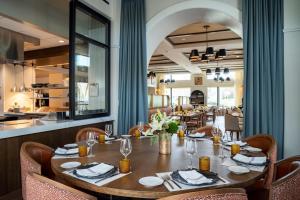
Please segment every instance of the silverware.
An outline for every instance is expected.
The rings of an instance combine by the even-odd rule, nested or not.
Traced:
[[[167,180],[169,180],[167,176],[168,175],[162,175],[161,177],[164,181],[165,182],[172,188],[170,189],[174,189],[174,188],[170,182]]]
[[[95,184],[100,182],[104,180],[115,176],[121,174],[118,172],[112,175],[113,176],[106,177],[99,179],[93,183],[95,183]]]
[[[178,188],[182,189],[182,188],[177,182],[172,179],[170,175],[166,175],[166,177],[167,177],[169,181],[173,182]]]

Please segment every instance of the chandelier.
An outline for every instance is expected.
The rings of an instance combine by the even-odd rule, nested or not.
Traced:
[[[206,49],[205,53],[202,54],[200,59],[199,51],[196,49],[191,50],[189,58],[190,62],[194,63],[195,62],[204,61],[217,60],[224,59],[222,58],[226,57],[226,49],[219,49],[219,51],[217,51],[215,55],[214,51],[215,52],[213,47],[209,46],[208,45],[208,28],[210,27],[209,25],[205,25],[204,28],[205,28],[206,38]]]

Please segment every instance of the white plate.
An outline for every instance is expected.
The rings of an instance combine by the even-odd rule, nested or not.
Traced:
[[[250,171],[248,168],[240,166],[230,166],[229,165],[228,170],[235,174],[239,174],[237,175],[243,174],[251,172]]]
[[[75,168],[81,165],[81,163],[79,162],[74,162],[76,161],[72,162],[67,162],[60,165],[61,168],[68,169]]]
[[[245,142],[240,141],[236,141],[234,142],[233,141],[225,143],[225,145],[230,146],[233,144],[237,144],[241,146],[240,147],[246,146],[248,144]]]
[[[163,184],[164,181],[160,178],[155,176],[147,176],[149,177],[144,177],[140,179],[139,178],[139,182],[140,184],[145,186],[146,187],[153,187],[158,186],[162,184]]]
[[[244,149],[250,152],[261,152],[262,150],[262,149],[249,146],[245,147]]]
[[[201,133],[189,134],[188,137],[195,138],[201,138],[205,136],[206,135],[204,131],[203,133]]]
[[[126,138],[131,137],[131,135],[122,135],[120,136]]]
[[[71,143],[73,144],[65,144],[64,147],[67,148],[75,148],[79,145],[75,143]]]

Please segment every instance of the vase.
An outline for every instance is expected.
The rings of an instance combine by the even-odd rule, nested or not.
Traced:
[[[171,154],[172,140],[172,135],[170,133],[164,132],[160,132],[159,135],[159,153],[162,154],[166,155]]]

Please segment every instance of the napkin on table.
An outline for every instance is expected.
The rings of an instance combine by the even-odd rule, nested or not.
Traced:
[[[78,148],[68,149],[61,148],[58,148],[55,150],[55,154],[67,154],[65,155],[70,154],[75,154],[79,152]]]
[[[205,132],[201,133],[198,132],[196,133],[188,135],[191,137],[204,137],[205,136]]]
[[[212,179],[209,179],[204,176],[200,173],[195,170],[190,170],[188,171],[180,171],[178,172],[180,176],[184,179],[189,183],[192,184],[196,184],[211,183],[212,181]]]
[[[237,144],[241,146],[245,146],[247,143],[246,142],[238,141],[233,142],[231,141],[232,142],[228,142],[225,144],[231,146],[233,144]]]
[[[76,171],[78,175],[83,176],[96,176],[107,173],[109,171],[113,169],[114,167],[114,166],[103,163],[101,163],[99,164],[94,166],[86,169],[77,169]]]
[[[266,159],[265,155],[264,157],[250,157],[240,154],[236,154],[233,158],[238,161],[249,164],[262,164],[266,163]]]

